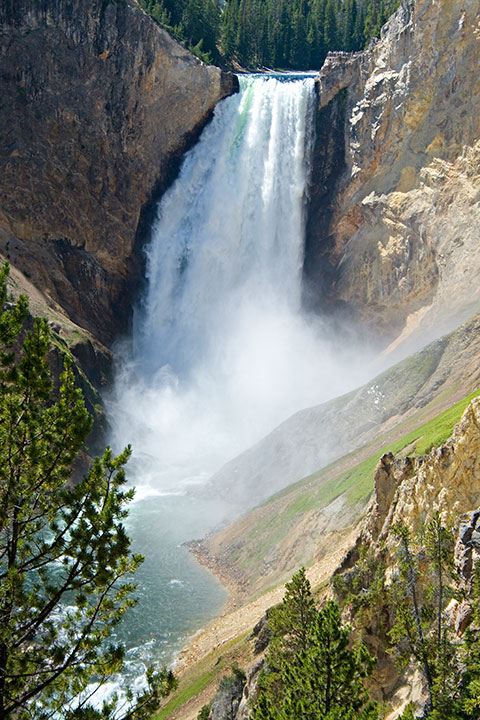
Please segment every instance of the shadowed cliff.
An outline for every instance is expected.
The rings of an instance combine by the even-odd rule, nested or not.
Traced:
[[[127,326],[131,311],[132,295],[140,277],[142,244],[152,202],[172,176],[186,147],[195,139],[218,101],[236,90],[237,78],[216,68],[203,65],[159,27],[131,0],[119,2],[62,0],[8,0],[0,6],[0,91],[0,251],[77,324],[107,345]]]

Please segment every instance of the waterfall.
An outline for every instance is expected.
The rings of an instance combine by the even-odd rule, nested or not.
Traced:
[[[303,257],[303,205],[306,181],[305,145],[310,133],[313,87],[313,78],[298,82],[280,82],[274,79],[249,77],[241,80],[241,94],[229,99],[217,109],[213,124],[207,129],[197,149],[188,156],[178,181],[162,202],[148,259],[148,291],[143,316],[137,328],[136,355],[149,375],[165,366],[184,377],[200,363],[212,358],[213,345],[227,336],[238,313],[238,304],[256,302],[287,306],[293,312],[299,311],[301,266]]]
[[[117,381],[118,401],[114,414],[117,443],[133,443],[138,483],[149,491],[181,489],[185,484],[200,482],[227,460],[254,442],[297,409],[323,398],[319,370],[329,352],[324,343],[320,349],[318,331],[302,317],[300,303],[304,237],[304,222],[315,99],[313,77],[248,76],[240,78],[241,92],[221,102],[195,148],[186,157],[178,179],[161,200],[147,255],[147,288],[145,298],[135,317],[133,355]]]

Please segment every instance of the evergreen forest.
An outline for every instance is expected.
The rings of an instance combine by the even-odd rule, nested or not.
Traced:
[[[264,68],[298,70],[319,69],[329,51],[356,52],[365,48],[373,38],[379,37],[381,27],[399,4],[399,0],[228,0],[224,3],[213,0],[139,0],[139,4],[161,25],[205,62],[211,62],[229,67],[239,67],[250,70]]]

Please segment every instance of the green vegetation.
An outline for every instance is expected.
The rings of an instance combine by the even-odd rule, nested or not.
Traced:
[[[353,504],[365,502],[373,489],[373,474],[379,458],[386,453],[400,454],[406,447],[411,447],[410,455],[425,455],[434,447],[438,447],[450,437],[454,427],[473,398],[480,396],[480,389],[473,392],[436,417],[395,441],[383,447],[349,470],[337,474],[326,482],[319,484],[322,479],[344,460],[344,458],[279,492],[264,504],[268,504],[274,499],[289,495],[293,490],[306,486],[306,491],[302,494],[295,493],[295,498],[285,512],[285,517],[292,516],[329,503],[344,493],[349,503]],[[314,483],[319,485],[315,488],[312,487]]]
[[[454,426],[459,420],[472,399],[480,395],[480,390],[476,390],[420,428],[421,434],[415,444],[415,454],[420,455],[427,454],[434,447],[438,447],[446,441],[451,436]]]
[[[433,419],[404,436],[397,441],[385,447],[361,463],[351,472],[344,473],[339,477],[337,489],[339,494],[346,491],[348,501],[352,504],[366,500],[373,487],[373,474],[379,458],[385,453],[400,454],[407,446],[414,446],[409,454],[417,456],[427,454],[433,447],[437,447],[444,443],[452,434],[454,426],[460,419],[466,408],[472,399],[480,394],[480,389],[472,393]]]
[[[459,674],[456,652],[449,638],[444,616],[446,605],[456,595],[453,583],[455,579],[453,555],[454,543],[453,534],[442,525],[438,513],[427,526],[423,540],[423,551],[429,563],[427,572],[420,575],[418,555],[413,547],[410,530],[403,523],[391,528],[399,543],[397,560],[398,572],[388,589],[390,603],[394,611],[394,622],[389,634],[393,645],[393,651],[402,665],[412,657],[418,664],[424,676],[429,696],[425,707],[427,715],[432,715],[433,709],[442,711],[441,717],[452,717]],[[431,583],[426,587],[421,588],[428,576]]]
[[[224,7],[215,0],[138,0],[140,4],[158,23],[171,32],[176,39],[183,42],[204,61],[230,63],[234,61],[247,68],[319,69],[329,50],[352,52],[363,49],[373,37],[379,36],[382,25],[399,4],[398,0],[227,0]]]
[[[377,705],[368,699],[368,694],[364,687],[364,680],[372,673],[374,661],[363,643],[351,644],[351,626],[343,626],[338,605],[330,599],[319,611],[315,608],[310,586],[303,567],[286,586],[286,593],[281,605],[270,611],[269,624],[272,636],[266,659],[266,666],[259,679],[260,690],[253,712],[253,720],[292,720],[297,717],[306,720],[336,720],[340,718],[348,718],[352,720],[375,720],[378,716]]]
[[[201,709],[198,715],[198,720],[209,720],[210,709],[210,705],[204,705]]]
[[[269,627],[272,635],[269,647],[269,663],[278,668],[283,660],[291,660],[295,654],[309,647],[309,634],[316,617],[316,611],[314,601],[312,596],[310,583],[306,577],[305,569],[301,568],[285,586],[285,593],[282,604],[272,609],[269,614]]]
[[[174,712],[184,705],[189,700],[202,692],[212,681],[217,675],[216,671],[212,669],[199,677],[198,679],[179,691],[165,706],[162,710],[153,716],[155,720],[166,720]]]
[[[204,62],[209,63],[217,63],[222,59],[217,46],[220,30],[221,10],[217,0],[137,0],[142,8],[177,40],[184,43],[186,47]]]
[[[328,51],[343,51],[350,52],[363,49],[372,37],[378,37],[382,25],[399,4],[397,0],[276,0],[228,0],[222,16],[221,33],[221,45],[226,60],[234,59],[246,67],[263,67],[302,69],[320,69]]]
[[[397,542],[396,555],[391,561],[390,583],[385,580],[385,566],[386,548],[361,548],[359,561],[350,570],[334,578],[333,585],[337,596],[350,611],[359,632],[364,628],[376,628],[377,642],[385,642],[400,669],[413,662],[422,675],[427,694],[421,717],[433,720],[477,720],[480,706],[480,633],[478,624],[480,608],[480,568],[476,566],[471,574],[460,577],[456,571],[454,557],[455,538],[451,529],[443,524],[438,512],[427,525],[420,527],[415,535],[404,523],[398,523],[390,529]],[[456,633],[452,603],[463,601],[471,608],[471,624],[462,636]],[[416,716],[413,705],[408,705],[401,720],[414,720]]]
[[[253,720],[292,720],[298,718],[309,720],[372,720],[383,716],[381,707],[369,700],[364,683],[374,669],[375,662],[360,638],[366,628],[366,639],[375,634],[375,646],[378,650],[383,642],[396,660],[399,673],[408,664],[415,664],[422,676],[426,690],[426,698],[420,718],[435,720],[478,720],[480,705],[480,567],[476,564],[470,574],[459,576],[456,571],[454,557],[455,538],[451,529],[444,524],[438,513],[414,535],[402,522],[391,528],[391,536],[397,539],[397,550],[389,555],[384,547],[360,547],[360,557],[353,567],[334,579],[334,589],[355,626],[343,625],[339,604],[329,599],[318,611],[315,607],[310,586],[303,567],[287,585],[283,602],[268,613],[271,637],[266,656],[266,663],[259,679],[259,695],[253,707]],[[456,633],[452,603],[462,601],[471,608],[470,625],[462,635]],[[416,720],[416,709],[411,703],[404,711],[401,720]],[[385,569],[387,555],[391,572],[387,583]]]
[[[145,719],[176,684],[172,673],[148,671],[149,688],[143,693],[127,696],[132,707],[119,706],[115,697],[98,711],[89,705],[90,693],[80,701],[79,696],[89,685],[100,686],[123,667],[124,649],[110,641],[112,632],[128,608],[134,605],[132,575],[144,558],[130,553],[130,542],[122,523],[134,491],[124,491],[125,466],[130,453],[129,447],[116,458],[108,447],[101,458],[95,458],[87,475],[75,486],[71,481],[71,470],[90,430],[91,420],[75,382],[70,357],[65,355],[65,367],[58,390],[54,387],[47,357],[51,345],[47,320],[36,318],[30,331],[23,330],[28,314],[28,301],[23,295],[13,304],[7,293],[8,264],[0,270],[0,719],[45,720],[58,714],[67,720]]]
[[[215,650],[194,667],[192,671],[181,677],[178,689],[160,710],[153,716],[152,720],[167,720],[171,715],[210,685],[218,683],[218,679],[234,662],[234,657],[241,657],[247,650],[246,639],[250,633],[244,633],[237,638],[224,645],[219,649]]]

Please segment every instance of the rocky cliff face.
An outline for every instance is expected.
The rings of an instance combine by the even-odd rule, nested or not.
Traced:
[[[436,512],[440,513],[444,522],[461,517],[463,513],[469,512],[477,507],[480,490],[480,398],[475,398],[467,408],[460,422],[456,425],[453,435],[446,443],[425,456],[396,460],[392,454],[383,456],[378,465],[375,476],[375,498],[366,520],[362,536],[371,542],[391,541],[391,526],[403,521],[415,531],[421,523],[428,523]]]
[[[0,5],[0,168],[0,251],[53,301],[59,303],[73,320],[107,344],[124,328],[130,312],[132,291],[140,275],[142,222],[153,197],[167,182],[182,152],[203,127],[218,100],[235,91],[236,78],[213,67],[206,67],[162,30],[131,0],[7,0]]]
[[[324,278],[324,294],[317,301],[332,303],[391,339],[403,331],[402,340],[415,332],[429,333],[439,325],[453,324],[466,317],[480,301],[480,290],[474,278],[479,269],[477,228],[480,220],[480,78],[471,70],[477,66],[480,52],[480,13],[476,0],[408,0],[384,27],[381,39],[360,55],[328,57],[318,79],[320,108],[328,108],[345,93],[343,135],[334,142],[344,144],[340,175],[329,200],[330,214],[325,228],[325,212],[311,218],[308,245],[307,277],[313,278],[314,290],[319,276]]]

